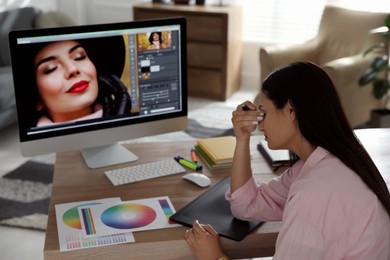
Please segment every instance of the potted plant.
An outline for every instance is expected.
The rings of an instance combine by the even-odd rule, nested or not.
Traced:
[[[383,41],[367,49],[363,55],[365,56],[375,50],[381,49],[381,55],[374,58],[369,69],[359,78],[359,86],[364,86],[371,83],[373,88],[372,92],[374,97],[375,98],[383,101],[381,108],[371,111],[371,118],[370,125],[373,127],[390,127],[390,111],[389,107],[390,103],[390,65],[389,61],[390,49],[390,15],[388,15],[384,22],[384,26],[371,30],[371,33],[377,33],[381,34]]]

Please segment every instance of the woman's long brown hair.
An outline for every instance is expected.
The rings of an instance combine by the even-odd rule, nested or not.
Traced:
[[[299,128],[303,136],[313,145],[323,147],[342,161],[347,166],[354,171],[377,196],[390,216],[390,194],[385,182],[376,166],[367,152],[355,135],[345,115],[337,92],[332,81],[326,73],[318,66],[309,62],[297,62],[273,72],[264,82],[262,86],[262,90],[277,108],[283,108],[287,102],[291,102],[294,108],[298,121]]]

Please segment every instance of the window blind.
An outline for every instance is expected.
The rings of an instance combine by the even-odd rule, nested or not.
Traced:
[[[242,5],[243,9],[243,42],[253,42],[265,44],[285,44],[302,42],[311,38],[316,35],[325,4],[332,4],[344,7],[358,10],[390,12],[390,1],[378,0],[308,0],[232,0],[225,3],[232,4]]]
[[[319,0],[315,1],[301,0],[279,0],[261,1],[242,0],[241,3],[243,6],[243,41],[248,42],[259,42],[267,44],[290,43],[294,43],[301,42],[314,36],[317,31],[319,22],[323,9],[324,1]]]

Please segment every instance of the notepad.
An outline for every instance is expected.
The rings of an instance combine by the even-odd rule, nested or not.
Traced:
[[[230,177],[226,177],[210,188],[183,208],[170,217],[170,220],[189,227],[192,227],[193,221],[196,220],[203,224],[209,224],[222,236],[236,241],[240,241],[253,231],[262,222],[258,221],[245,221],[234,218],[230,209],[230,203],[225,198],[225,194],[230,185]]]
[[[268,148],[268,143],[264,140],[260,140],[260,141],[257,146],[258,151],[260,152],[270,167],[276,167],[281,165],[287,162],[289,162],[290,158],[290,154],[288,150],[272,150]]]
[[[215,137],[209,138],[199,139],[197,143],[200,148],[206,153],[208,157],[212,160],[214,164],[231,163],[233,159],[233,156],[236,144],[236,140],[234,136],[224,136],[220,137]]]

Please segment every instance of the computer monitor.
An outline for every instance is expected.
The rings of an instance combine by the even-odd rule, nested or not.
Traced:
[[[137,138],[187,129],[187,93],[186,28],[185,18],[173,18],[117,23],[15,31],[9,33],[9,37],[21,149],[22,155],[29,156],[63,151],[80,150],[89,168],[97,168],[136,160],[137,157],[117,142]]]

